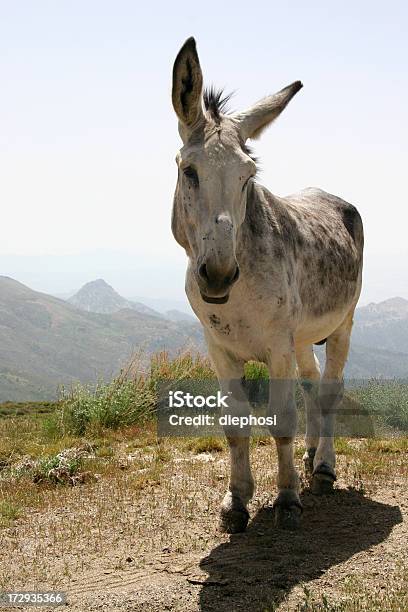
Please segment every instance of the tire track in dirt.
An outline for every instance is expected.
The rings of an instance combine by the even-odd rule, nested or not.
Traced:
[[[155,579],[159,579],[168,580],[172,576],[183,576],[187,578],[192,575],[203,582],[207,579],[207,575],[203,573],[199,575],[198,565],[203,555],[198,555],[193,558],[189,554],[182,556],[172,556],[165,559],[153,559],[147,562],[148,568],[142,569],[129,567],[123,570],[110,569],[87,572],[73,585],[71,584],[67,589],[70,597],[75,597],[102,590],[107,590],[111,591],[128,587],[136,586],[146,580],[150,582]],[[195,570],[193,573],[189,570]]]

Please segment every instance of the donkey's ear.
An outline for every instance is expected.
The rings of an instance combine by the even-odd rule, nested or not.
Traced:
[[[197,52],[195,39],[191,36],[184,44],[180,50],[176,58],[173,69],[172,100],[174,109],[182,126],[190,128],[195,124],[203,117],[202,102],[202,96],[203,80],[202,73]]]
[[[296,81],[275,94],[267,97],[261,100],[252,107],[241,113],[236,113],[235,118],[238,122],[241,135],[245,141],[248,138],[257,138],[267,126],[277,118],[287,105],[292,98],[303,86],[300,81]]]

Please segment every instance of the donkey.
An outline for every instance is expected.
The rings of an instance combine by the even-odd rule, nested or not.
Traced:
[[[334,414],[343,394],[343,372],[348,353],[354,311],[360,294],[362,278],[363,233],[361,217],[354,206],[317,188],[310,188],[286,197],[275,196],[255,180],[257,165],[245,141],[258,137],[280,114],[303,84],[297,81],[242,112],[227,114],[225,107],[226,99],[213,89],[203,91],[203,78],[194,38],[189,38],[179,51],[173,67],[172,100],[183,145],[177,155],[178,175],[172,215],[172,232],[177,242],[185,249],[188,259],[185,288],[190,304],[203,326],[207,345],[222,391],[230,394],[230,409],[239,414],[248,414],[249,407],[242,384],[245,363],[250,360],[265,362],[270,375],[269,412],[277,416],[277,426],[270,429],[276,443],[278,459],[278,495],[274,503],[274,517],[277,528],[295,529],[300,525],[302,506],[299,496],[299,479],[294,463],[294,443],[296,416],[294,394],[296,375],[301,379],[306,408],[305,469],[310,478],[313,494],[325,494],[332,490],[335,479]],[[249,459],[249,429],[241,436],[234,427],[225,427],[225,433],[229,442],[231,466],[229,485],[221,506],[221,529],[229,533],[244,531],[249,519],[247,505],[255,490]],[[326,342],[326,364],[322,378],[312,345]]]

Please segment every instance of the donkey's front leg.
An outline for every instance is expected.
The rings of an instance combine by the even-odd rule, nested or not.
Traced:
[[[293,530],[299,527],[302,508],[299,496],[299,479],[294,463],[294,439],[296,434],[297,418],[295,399],[295,357],[289,341],[287,350],[272,355],[268,363],[270,374],[269,411],[271,415],[276,415],[276,425],[270,429],[276,443],[278,456],[278,496],[274,503],[275,513],[275,523],[277,527]]]
[[[249,438],[250,432],[249,428],[243,430],[233,426],[228,426],[223,428],[230,447],[230,477],[228,490],[222,502],[220,527],[222,531],[229,533],[237,533],[245,530],[249,519],[249,514],[247,510],[247,505],[254,492],[254,481],[251,473],[249,457]],[[244,362],[236,358],[214,343],[211,338],[207,336],[207,342],[210,356],[214,365],[223,395],[229,395],[227,412],[237,416],[249,416],[249,405],[241,383],[244,372]]]
[[[249,518],[249,513],[247,509],[247,505],[253,494],[254,490],[254,483],[250,468],[249,455],[249,437],[236,437],[227,435],[230,451],[230,478],[228,490],[223,500],[221,507],[221,512],[220,529],[227,533],[238,533],[246,530]]]

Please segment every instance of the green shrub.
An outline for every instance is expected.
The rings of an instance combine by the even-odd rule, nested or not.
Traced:
[[[28,478],[34,483],[63,484],[75,484],[83,464],[83,458],[86,454],[85,449],[75,448],[66,449],[55,455],[44,456],[38,459],[33,459],[28,456],[24,457],[16,464],[7,470],[6,477],[12,477],[13,479]]]
[[[52,483],[64,483],[71,482],[73,476],[78,473],[82,465],[81,459],[76,457],[65,457],[62,453],[55,456],[41,459],[38,461],[33,469],[32,477],[34,482],[41,482],[48,481]]]
[[[66,432],[83,435],[90,426],[94,429],[110,428],[115,429],[143,422],[152,413],[154,405],[154,393],[149,382],[145,384],[139,384],[133,380],[114,379],[110,384],[98,383],[95,387],[78,385],[72,389],[70,396],[66,399],[62,413],[62,426]]]
[[[269,379],[269,373],[267,367],[264,363],[255,361],[248,361],[245,366],[245,378],[249,380],[265,380]]]
[[[408,383],[398,380],[372,380],[368,381],[362,386],[349,391],[348,395],[358,402],[363,409],[367,410],[368,414],[372,414],[376,422],[380,423],[404,433],[408,433]]]
[[[141,374],[137,367],[132,363],[109,383],[100,382],[94,386],[86,385],[75,385],[69,392],[64,394],[61,410],[43,424],[50,437],[58,432],[82,435],[88,430],[96,431],[108,428],[116,429],[128,426],[141,424],[153,416],[155,408],[157,385],[164,380],[180,381],[188,379],[199,380],[216,378],[208,359],[188,353],[178,355],[174,359],[170,359],[167,353],[163,352],[152,357],[148,373]]]

